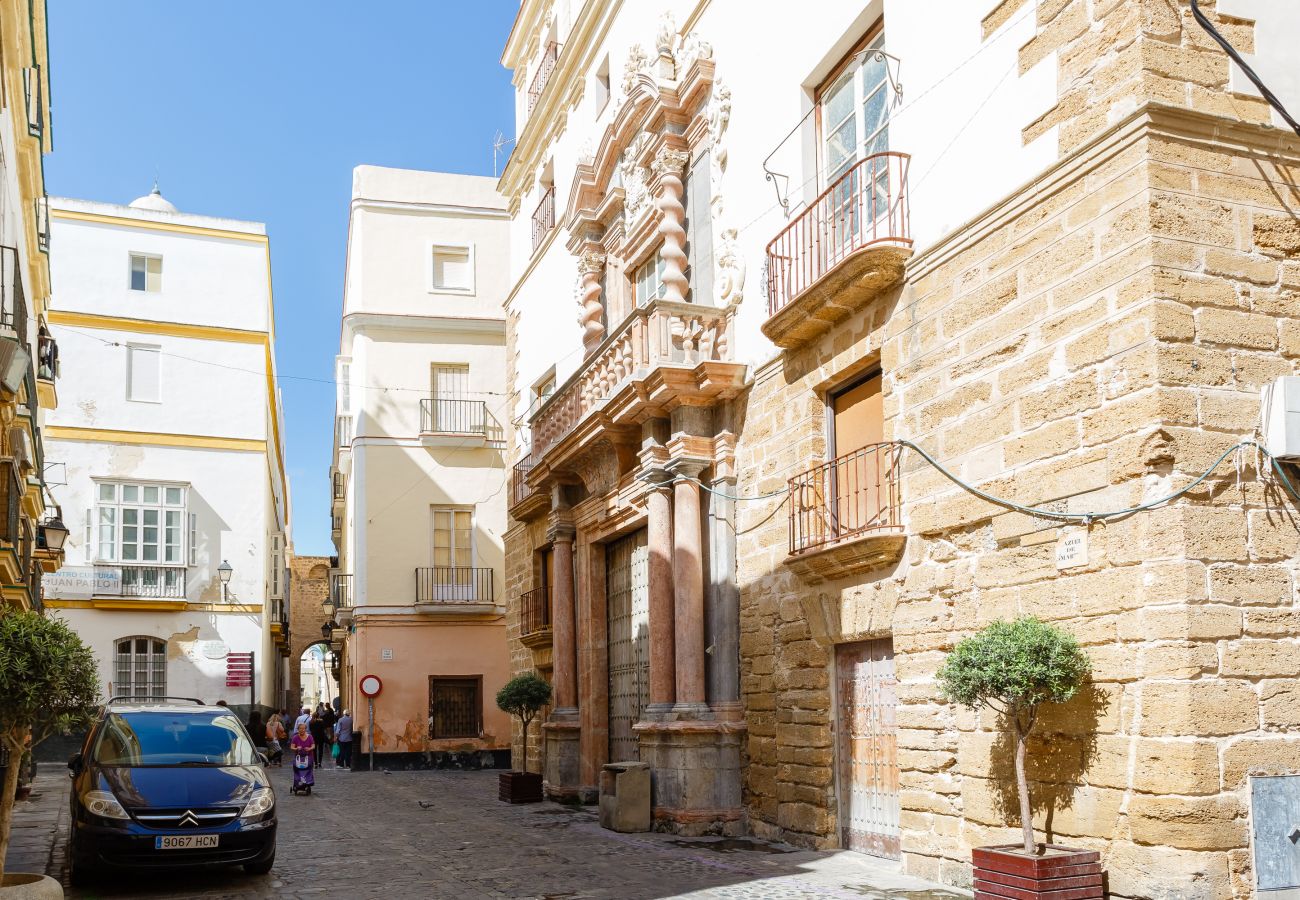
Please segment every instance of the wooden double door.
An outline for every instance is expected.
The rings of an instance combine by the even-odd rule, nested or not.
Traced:
[[[639,759],[639,743],[632,726],[639,720],[649,700],[649,650],[648,545],[646,529],[641,529],[606,546],[606,577],[608,646],[609,758],[612,762],[635,761]]]

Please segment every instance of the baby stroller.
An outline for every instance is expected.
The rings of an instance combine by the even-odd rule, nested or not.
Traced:
[[[314,783],[313,756],[311,751],[297,750],[294,754],[292,766],[293,770],[293,779],[291,787],[291,793],[297,795],[310,795]]]

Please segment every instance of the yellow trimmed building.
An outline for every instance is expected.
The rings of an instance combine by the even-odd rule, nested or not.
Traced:
[[[281,408],[275,382],[269,244],[262,224],[181,213],[155,189],[127,206],[68,199],[53,200],[51,215],[61,250],[54,262],[60,291],[48,323],[69,362],[61,406],[47,427],[51,481],[69,530],[66,565],[46,580],[47,606],[59,609],[97,653],[105,695],[174,695],[226,700],[233,706],[282,706],[286,698],[289,498],[284,468]]]

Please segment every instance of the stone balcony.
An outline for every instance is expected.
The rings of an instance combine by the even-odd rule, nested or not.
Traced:
[[[900,559],[906,542],[901,519],[901,445],[895,442],[869,445],[817,466],[789,480],[789,553],[785,564],[810,583],[818,583],[891,564]]]
[[[766,252],[769,316],[761,329],[777,346],[794,349],[824,333],[879,296],[903,282],[905,264],[912,252],[907,194],[907,179],[910,156],[888,151],[862,159],[822,193],[769,244]]]
[[[683,404],[699,406],[734,396],[743,387],[746,365],[732,361],[731,348],[734,310],[656,299],[635,310],[590,353],[576,372],[535,412],[531,420],[533,436],[532,465],[526,481],[536,491],[553,473],[574,467],[593,443],[601,439],[623,447],[634,457],[641,423],[651,418],[666,417]]]

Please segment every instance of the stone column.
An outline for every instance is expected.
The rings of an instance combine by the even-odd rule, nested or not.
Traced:
[[[600,345],[606,335],[606,326],[604,322],[604,307],[602,303],[600,278],[605,265],[605,255],[597,250],[589,248],[578,257],[578,269],[580,281],[579,314],[579,323],[583,328],[583,343],[585,352],[588,356]]]
[[[694,461],[678,460],[672,463],[671,470],[676,477],[673,488],[673,548],[676,713],[701,714],[707,712],[706,699],[704,651],[704,591],[701,522],[700,488],[695,479],[704,466]]]
[[[574,532],[571,526],[553,525],[550,536],[553,546],[553,580],[554,602],[552,628],[554,701],[552,718],[562,718],[576,714],[578,705],[576,667],[576,630],[573,552]]]
[[[664,262],[662,280],[664,287],[664,300],[684,303],[690,286],[684,270],[687,266],[685,219],[685,210],[682,200],[684,189],[682,176],[690,157],[688,151],[665,148],[659,151],[651,167],[657,179],[658,196],[655,202],[662,215],[657,230],[663,239],[660,252]]]
[[[734,461],[735,435],[727,432],[715,438],[715,461],[708,501],[709,515],[708,528],[710,576],[707,594],[708,608],[707,656],[708,676],[708,702],[716,717],[731,720],[744,719],[739,690],[739,595],[736,577],[735,502],[737,483]]]
[[[650,697],[649,712],[664,713],[671,709],[676,697],[675,682],[674,588],[674,556],[671,489],[667,484],[673,477],[664,469],[650,469],[646,477],[651,483],[665,486],[652,488],[648,494],[649,608]]]

